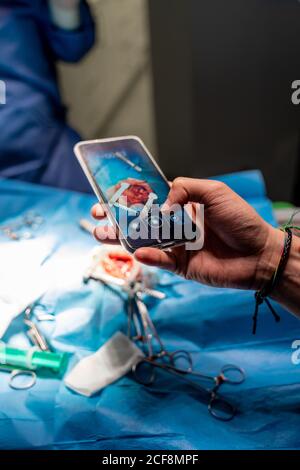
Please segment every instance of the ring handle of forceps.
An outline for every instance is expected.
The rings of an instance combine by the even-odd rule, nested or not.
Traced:
[[[193,363],[191,354],[184,350],[179,350],[172,353],[168,353],[164,355],[159,355],[153,359],[149,358],[145,358],[143,359],[132,367],[132,372],[139,383],[146,386],[150,386],[154,383],[156,376],[155,367],[164,370],[169,370],[175,373],[183,376],[192,372],[193,367]],[[150,372],[145,374],[146,378],[142,378],[142,374],[138,372],[143,366],[149,367]],[[184,359],[187,365],[187,368],[181,368],[177,365],[180,358]],[[168,359],[169,363],[167,362],[156,362],[155,359],[164,359]]]
[[[144,358],[139,362],[132,367],[132,372],[137,382],[145,386],[149,386],[153,384],[155,380],[156,375],[155,370],[155,366],[150,359]],[[138,372],[141,367],[145,366],[149,368],[151,372],[147,375],[146,373],[146,377],[149,376],[149,378],[148,379],[144,379],[142,378],[141,373]]]
[[[184,350],[178,350],[170,353],[168,353],[164,356],[162,356],[162,358],[166,357],[169,359],[170,363],[169,368],[175,370],[173,371],[183,375],[191,373],[193,370],[193,361],[192,356],[188,351]],[[186,367],[180,365],[179,361],[182,360],[186,363]]]
[[[34,371],[24,370],[13,370],[11,373],[9,381],[9,385],[12,389],[17,390],[27,390],[33,387],[36,383],[37,377],[35,372]],[[29,377],[30,379],[23,386],[21,385],[17,385],[15,378],[20,377],[20,376]]]
[[[220,374],[216,379],[221,378],[220,383],[217,382],[217,385],[222,385],[220,384],[225,383],[233,385],[239,385],[241,384],[245,381],[246,377],[245,371],[241,368],[235,365],[231,364],[227,364],[222,367]],[[232,372],[236,374],[236,378],[234,378],[230,377],[230,372]]]
[[[236,413],[236,408],[229,402],[223,398],[218,396],[215,392],[212,392],[211,398],[208,405],[208,410],[212,417],[220,421],[225,421],[223,422],[231,421],[234,417]],[[224,411],[218,411],[218,408],[222,409]]]
[[[222,397],[218,396],[217,391],[222,384],[223,383],[227,383],[233,385],[238,385],[244,382],[246,377],[243,369],[235,365],[229,364],[222,367],[221,372],[217,378],[216,376],[216,386],[212,392],[210,401],[208,407],[210,414],[216,419],[222,421],[229,421],[233,419],[236,413],[236,408],[229,402]],[[236,373],[237,377],[235,378],[231,378],[227,375],[230,371]],[[222,411],[218,411],[218,408],[224,410]]]

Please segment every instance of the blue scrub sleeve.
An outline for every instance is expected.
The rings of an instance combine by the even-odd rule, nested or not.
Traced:
[[[58,28],[52,22],[48,3],[44,0],[40,3],[40,7],[36,10],[37,20],[41,27],[41,31],[45,38],[47,44],[53,54],[54,59],[69,62],[77,62],[91,49],[95,42],[95,24],[89,7],[85,0],[82,0],[80,5],[81,19],[81,26],[76,30],[69,31]]]

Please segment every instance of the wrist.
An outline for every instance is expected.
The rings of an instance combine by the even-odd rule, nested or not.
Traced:
[[[299,301],[300,281],[300,238],[294,235],[292,241],[290,250],[286,265],[274,289],[270,294],[271,298],[279,303],[298,316],[300,316],[300,305]],[[285,233],[280,230],[270,227],[269,233],[265,245],[264,249],[257,263],[256,275],[253,288],[260,291],[272,278],[279,265],[285,241]]]
[[[258,259],[255,278],[254,287],[255,290],[261,290],[273,277],[275,272],[279,265],[284,245],[285,235],[282,231],[273,227],[269,226],[268,234],[266,240],[264,247]]]
[[[293,292],[299,292],[300,284],[300,238],[294,235],[292,241],[289,257],[285,268],[281,278],[275,290],[271,293],[271,297],[298,315],[300,312],[300,306],[298,301],[297,306],[299,307],[295,308],[295,303],[294,299]],[[297,296],[299,298],[298,293]]]

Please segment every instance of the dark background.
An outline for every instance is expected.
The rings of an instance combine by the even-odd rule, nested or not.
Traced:
[[[266,179],[270,197],[274,200],[292,200],[299,203],[300,190],[299,149],[300,107],[291,103],[291,83],[300,77],[300,3],[296,0],[148,0],[154,76],[155,117],[160,164],[170,178],[178,174],[199,177],[246,169],[260,168]]]

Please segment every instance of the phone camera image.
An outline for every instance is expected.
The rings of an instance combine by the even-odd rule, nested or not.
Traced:
[[[124,247],[132,251],[144,246],[162,246],[184,241],[185,237],[182,229],[190,217],[183,211],[167,214],[162,213],[160,209],[166,200],[170,189],[168,182],[142,143],[138,138],[129,137],[79,143],[76,154],[99,199],[107,205],[110,220],[116,223]]]
[[[150,228],[158,229],[162,227],[164,220],[162,214],[154,214],[150,213],[147,218],[147,222]]]

